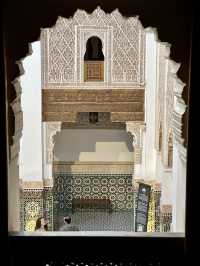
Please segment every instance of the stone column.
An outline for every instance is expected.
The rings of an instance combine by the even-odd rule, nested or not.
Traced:
[[[156,164],[156,160],[155,139],[156,117],[156,83],[157,79],[156,72],[157,46],[154,29],[150,28],[146,28],[146,52],[145,75],[146,82],[145,87],[145,117],[146,129],[144,135],[144,165],[143,163],[144,178],[147,180],[151,180],[156,178],[156,172],[155,174]]]

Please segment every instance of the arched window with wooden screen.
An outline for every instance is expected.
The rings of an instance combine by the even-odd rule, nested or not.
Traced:
[[[89,38],[86,44],[86,51],[84,57],[84,81],[91,81],[96,82],[105,80],[104,79],[104,57],[102,49],[102,42],[99,37],[93,36]]]

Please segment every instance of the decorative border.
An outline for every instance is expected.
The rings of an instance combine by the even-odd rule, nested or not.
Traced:
[[[60,161],[56,162],[54,160],[53,165],[53,172],[74,173],[102,173],[123,174],[133,174],[134,172],[134,162],[84,162],[64,162]]]

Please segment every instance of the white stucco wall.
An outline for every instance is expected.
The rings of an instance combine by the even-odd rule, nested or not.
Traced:
[[[40,46],[40,42],[38,41],[32,44],[33,52],[31,56],[26,57],[23,61],[23,66],[25,70],[25,74],[21,78],[22,93],[21,98],[21,102],[23,114],[23,135],[21,139],[20,147],[19,164],[19,175],[21,179],[35,180],[42,179],[42,153],[41,146],[42,148],[41,135],[41,117],[42,113],[41,106],[41,63]]]
[[[55,138],[54,155],[54,160],[57,161],[111,161],[109,162],[118,161],[133,161],[133,149],[132,144],[125,130],[101,129],[66,129],[58,133]]]
[[[146,74],[145,81],[145,117],[146,129],[144,133],[143,146],[144,150],[143,154],[141,172],[141,176],[146,179],[155,180],[156,176],[155,172],[156,166],[156,161],[155,138],[155,131],[156,115],[155,117],[156,109],[156,100],[155,102],[156,96],[156,54],[157,48],[154,33],[149,30],[146,35],[146,49],[145,76]]]
[[[161,152],[157,152],[156,170],[156,179],[160,182],[161,182],[162,189],[161,200],[161,204],[172,204],[172,169],[170,168],[164,167],[163,164],[161,157]]]
[[[178,149],[178,144],[174,144],[173,151],[174,149],[173,156],[173,166],[172,187],[172,204],[173,202],[172,210],[172,228],[173,232],[185,232],[185,213],[186,205],[185,207],[186,201],[186,161],[181,160],[180,155]]]

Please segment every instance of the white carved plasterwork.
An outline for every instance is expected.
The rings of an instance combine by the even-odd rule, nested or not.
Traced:
[[[168,44],[166,43],[158,43],[157,46],[157,93],[156,104],[157,108],[156,115],[156,129],[155,134],[156,132],[155,140],[156,140],[155,144],[155,148],[159,151],[159,138],[160,130],[161,130],[162,130],[162,134],[163,136],[165,116],[166,115],[165,108],[166,107],[165,102],[165,94],[166,96],[165,90],[167,87],[168,64],[168,57],[170,53],[170,49]],[[160,128],[160,125],[162,125],[161,129]]]
[[[11,107],[13,111],[15,119],[15,129],[14,136],[12,136],[13,142],[12,146],[10,146],[10,160],[16,159],[18,156],[20,149],[20,139],[22,135],[23,121],[23,114],[21,108],[21,91],[22,91],[19,79],[15,79],[13,82],[14,88],[15,86],[16,95],[17,95],[13,102],[11,103]],[[20,72],[23,73],[22,69],[22,65],[19,61],[18,63],[20,70]]]
[[[178,146],[178,150],[181,158],[186,158],[185,153],[186,155],[185,149],[183,145],[182,132],[182,117],[185,111],[186,107],[182,95],[183,88],[185,84],[177,77],[177,72],[180,66],[181,65],[169,59],[169,54],[170,52],[169,45],[162,43],[158,43],[158,47],[157,54],[158,58],[157,65],[157,73],[158,77],[157,84],[158,88],[157,89],[157,101],[156,124],[156,147],[158,151],[159,144],[159,131],[160,123],[162,126],[162,151],[161,155],[164,166],[168,166],[168,145],[169,135],[171,131],[173,135],[173,140],[174,144]]]
[[[135,160],[135,164],[141,164],[142,162],[142,151],[143,145],[142,141],[143,131],[145,130],[145,126],[144,123],[138,122],[126,122],[126,131],[131,133],[131,134],[133,137],[133,143]]]
[[[186,161],[186,149],[183,144],[184,140],[182,137],[182,117],[186,110],[186,106],[187,107],[182,97],[183,87],[184,89],[185,84],[181,80],[177,78],[176,73],[180,65],[174,63],[173,68],[172,74],[172,78],[175,80],[173,89],[174,97],[174,105],[172,117],[172,126],[174,138],[174,144],[178,146],[178,150],[181,160],[183,160],[184,164]]]
[[[46,125],[46,160],[48,164],[51,164],[53,161],[53,154],[54,140],[54,136],[55,136],[57,132],[61,131],[61,126],[62,122],[47,122]]]
[[[43,88],[49,87],[76,86],[84,85],[95,86],[109,85],[122,86],[144,86],[145,33],[138,17],[124,18],[117,9],[110,14],[106,14],[103,10],[98,7],[91,15],[82,10],[77,10],[72,18],[65,18],[59,17],[54,28],[42,29],[41,37],[42,45],[42,69]],[[105,80],[96,84],[87,83],[83,83],[83,59],[87,41],[90,36],[96,36],[100,38],[102,42],[105,61],[105,65],[104,74]]]
[[[109,83],[111,79],[110,75],[111,71],[110,69],[111,65],[111,62],[109,54],[112,54],[112,52],[108,50],[112,49],[109,45],[111,41],[112,27],[106,26],[108,27],[97,26],[99,27],[91,26],[75,26],[76,35],[77,37],[76,48],[76,52],[77,56],[76,59],[77,63],[76,64],[75,70],[77,70],[77,74],[75,78],[77,77],[77,83],[80,84],[84,85],[84,55],[86,51],[86,46],[87,42],[90,37],[95,36],[99,38],[102,42],[102,48],[104,56],[104,82],[90,82],[86,85],[89,86],[93,86],[100,85],[105,86],[105,83]]]
[[[164,107],[163,122],[164,127],[163,128],[163,137],[162,156],[162,160],[165,167],[169,167],[168,166],[169,142],[169,133],[172,132],[172,119],[174,103],[174,96],[173,89],[175,85],[175,80],[173,74],[177,72],[179,65],[177,64],[175,68],[175,63],[172,63],[172,61],[168,59],[166,59],[166,76],[165,89],[164,98],[162,99]]]

